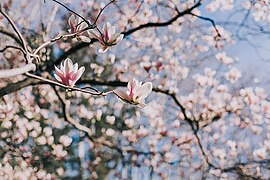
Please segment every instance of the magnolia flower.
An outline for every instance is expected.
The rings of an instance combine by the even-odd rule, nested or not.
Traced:
[[[88,27],[88,25],[82,18],[78,17],[74,16],[76,15],[71,15],[68,21],[70,28],[68,31],[70,31],[68,32],[72,34],[77,33],[79,34],[76,34],[76,38],[78,41],[89,42],[92,40],[88,37],[84,35],[87,32],[80,32],[83,30]]]
[[[119,98],[128,103],[136,105],[141,108],[143,108],[146,106],[145,103],[145,98],[151,93],[152,89],[152,84],[151,82],[147,82],[143,84],[141,83],[143,82],[138,82],[137,80],[133,78],[131,81],[129,81],[127,86],[128,90],[127,92],[117,89],[113,91]]]
[[[100,46],[99,53],[105,53],[109,48],[110,50],[110,46],[114,46],[115,45],[123,39],[124,35],[119,33],[115,33],[115,27],[113,26],[111,26],[111,24],[107,22],[103,27],[102,31],[101,33],[96,30],[89,30],[88,32],[90,37],[98,40],[99,41],[94,44],[98,44],[96,45]]]
[[[55,73],[54,76],[60,83],[61,83],[66,85],[72,88],[79,79],[82,75],[85,69],[86,68],[82,67],[79,70],[78,68],[78,64],[72,64],[74,63],[70,60],[72,59],[67,58],[64,62],[65,63],[61,63],[60,68],[60,69],[55,66],[56,75]]]

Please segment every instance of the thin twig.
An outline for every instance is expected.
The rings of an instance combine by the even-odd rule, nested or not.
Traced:
[[[49,79],[29,73],[25,73],[26,76],[33,78],[38,79],[42,81],[47,82],[49,84],[55,85],[66,89],[70,91],[77,91],[89,94],[96,96],[105,96],[109,93],[99,92],[101,91],[95,92],[89,91],[79,88],[74,87],[70,87],[66,85],[60,83]]]
[[[210,18],[201,16],[199,15],[197,15],[191,12],[189,12],[189,14],[198,18],[201,19],[205,20],[210,22],[214,28],[217,34],[216,37],[221,37],[221,34],[220,34],[218,29],[217,28],[214,20]]]
[[[100,11],[95,20],[93,24],[95,25],[100,16],[106,7],[115,2],[117,1],[115,0],[113,0],[111,1],[104,6]]]
[[[92,26],[90,22],[88,21],[81,15],[69,8],[67,6],[60,2],[56,0],[51,0],[65,8],[69,11],[83,19],[83,21],[85,21],[90,28]]]
[[[8,21],[11,25],[14,30],[18,36],[22,44],[24,50],[27,52],[27,44],[24,38],[21,33],[18,29],[17,27],[11,18],[3,11],[1,7],[0,8],[0,12]]]
[[[23,54],[27,54],[26,53],[22,48],[15,46],[11,45],[7,45],[7,46],[4,47],[6,48],[0,49],[0,53],[1,53],[8,49],[15,49],[20,50]]]

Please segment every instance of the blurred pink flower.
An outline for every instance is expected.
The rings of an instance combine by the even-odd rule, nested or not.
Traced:
[[[65,63],[61,63],[60,68],[60,69],[55,66],[56,75],[55,73],[54,76],[60,83],[61,83],[66,85],[72,88],[79,79],[82,75],[85,70],[84,66],[79,69],[78,68],[78,64],[72,64],[74,63],[70,60],[72,59],[67,58],[64,62]]]
[[[136,105],[141,108],[142,108],[146,107],[145,102],[145,98],[151,93],[152,89],[152,84],[151,82],[147,82],[143,84],[141,83],[143,82],[138,82],[134,77],[130,82],[129,80],[127,87],[128,87],[128,91],[127,92],[117,89],[113,91],[119,98],[128,103]]]
[[[70,28],[68,31],[72,34],[77,33],[76,38],[78,41],[89,42],[91,41],[90,37],[86,36],[85,37],[86,32],[80,32],[89,26],[87,24],[82,18],[78,17],[74,16],[76,15],[71,15],[68,21]]]
[[[110,50],[110,46],[114,46],[115,45],[123,39],[124,35],[119,33],[115,33],[115,27],[113,26],[111,26],[111,24],[107,22],[103,27],[102,31],[101,33],[96,30],[89,30],[88,32],[90,37],[98,40],[99,41],[94,44],[98,44],[96,45],[100,46],[99,53],[105,53],[109,48]],[[101,34],[102,32],[102,36]]]

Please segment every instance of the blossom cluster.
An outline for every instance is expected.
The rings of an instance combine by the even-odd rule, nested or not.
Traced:
[[[77,41],[78,40],[80,40],[86,42],[90,42],[92,38],[93,39],[98,40],[94,43],[100,47],[99,51],[100,53],[104,53],[113,46],[117,44],[123,39],[124,35],[119,33],[116,33],[115,28],[116,27],[112,26],[108,21],[103,27],[101,32],[97,27],[93,29],[88,27],[88,24],[81,18],[74,15],[72,15],[69,19],[69,25],[70,27],[69,32],[72,34],[76,34]],[[90,21],[89,22],[91,25]]]

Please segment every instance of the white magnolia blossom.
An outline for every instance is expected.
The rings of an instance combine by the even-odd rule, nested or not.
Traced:
[[[99,41],[94,43],[99,46],[100,46],[99,53],[105,53],[111,46],[115,46],[118,43],[123,39],[124,35],[119,33],[115,33],[115,27],[111,25],[111,24],[107,22],[103,27],[101,34],[99,31],[95,30],[89,30],[88,32],[90,37],[98,40]]]
[[[134,78],[130,81],[129,80],[127,87],[128,87],[128,91],[127,92],[117,89],[113,91],[119,98],[128,103],[136,105],[141,108],[142,108],[146,107],[145,100],[146,97],[151,93],[152,89],[152,84],[151,82],[147,82],[143,84]]]
[[[56,75],[55,73],[54,76],[60,83],[61,83],[66,85],[70,87],[73,87],[78,80],[79,80],[83,73],[85,69],[85,67],[83,66],[78,69],[78,64],[73,64],[72,60],[68,58],[63,62],[65,63],[61,63],[60,68],[60,69],[55,66]]]
[[[81,32],[89,26],[87,24],[82,18],[78,17],[74,16],[76,15],[71,15],[68,21],[70,28],[68,31],[72,34],[77,33],[76,38],[78,41],[89,42],[92,40],[87,36],[85,36],[86,32]]]

